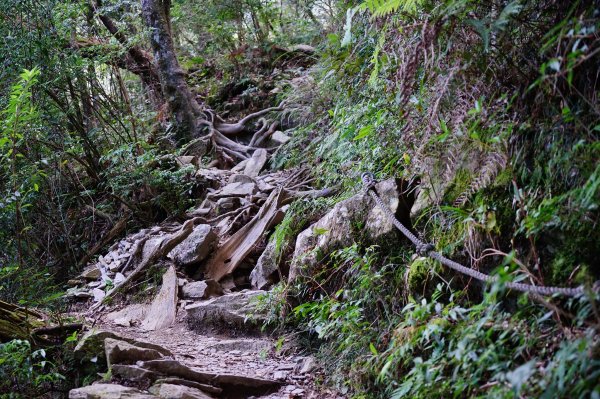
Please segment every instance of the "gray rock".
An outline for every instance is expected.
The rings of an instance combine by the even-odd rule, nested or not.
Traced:
[[[310,373],[317,368],[317,364],[315,358],[311,356],[306,356],[308,357],[303,357],[299,359],[296,366],[294,370],[296,374],[306,374]]]
[[[254,152],[251,158],[248,159],[248,162],[245,166],[243,174],[252,177],[257,177],[264,166],[267,160],[268,154],[266,149],[258,149],[254,151]]]
[[[213,397],[196,388],[180,385],[170,384],[166,383],[162,383],[152,386],[148,391],[163,399],[211,399]]]
[[[188,299],[205,299],[223,295],[223,290],[221,285],[214,280],[209,279],[209,280],[200,281],[189,283],[183,286],[182,290],[183,298]]]
[[[198,164],[198,157],[194,156],[176,156],[175,159],[179,167],[184,167],[188,165],[191,165],[196,167]]]
[[[257,297],[265,292],[263,291],[247,291],[243,291],[226,295],[206,301],[199,302],[186,307],[188,324],[193,329],[201,331],[215,331],[235,333],[235,329],[253,332],[258,332],[260,326],[265,318],[264,314],[258,313],[257,304]]]
[[[113,280],[114,285],[118,285],[122,283],[125,279],[125,277],[122,273],[118,272],[117,272]]]
[[[131,304],[122,309],[121,310],[109,313],[106,317],[106,319],[118,325],[126,326],[127,327],[140,322],[145,318],[148,311],[148,305],[144,304]]]
[[[236,183],[232,183],[227,185],[220,190],[210,194],[210,198],[215,198],[230,197],[235,196],[240,197],[251,196],[257,192],[257,187],[255,183],[246,183],[238,182]]]
[[[361,240],[376,244],[387,246],[394,244],[400,237],[399,233],[392,223],[369,195],[362,192],[336,204],[333,209],[297,237],[295,249],[290,269],[288,281],[291,282],[300,275],[303,268],[310,268],[317,264],[319,254],[328,254],[338,249],[350,246],[353,242]],[[394,179],[388,179],[377,184],[375,189],[383,201],[396,216],[403,220],[408,219],[408,214],[413,201],[404,201],[400,203],[403,183]]]
[[[164,234],[162,235],[158,235],[148,239],[144,244],[142,250],[142,257],[141,263],[142,263],[148,260],[152,254],[156,249],[164,240],[166,238]]]
[[[291,138],[287,135],[280,131],[276,131],[271,135],[270,140],[270,144],[276,146],[285,144],[291,140]]]
[[[157,396],[145,393],[137,389],[115,384],[93,384],[85,387],[74,389],[69,392],[69,399],[156,399]]]
[[[191,234],[183,241],[174,248],[168,255],[172,259],[178,264],[185,266],[197,263],[203,260],[210,252],[217,237],[210,225],[202,224],[195,227]]]
[[[256,265],[250,274],[250,281],[253,288],[262,290],[268,287],[278,280],[278,266],[276,260],[276,252],[275,254],[276,245],[275,240],[272,239],[267,245],[265,249],[259,258]]]
[[[114,364],[111,368],[112,375],[117,376],[123,379],[135,382],[145,382],[149,381],[152,382],[158,379],[161,375],[157,373],[140,367],[135,365],[130,365]]]
[[[106,294],[103,290],[98,288],[94,288],[92,291],[93,297],[94,295],[94,300],[95,302],[99,302],[103,300]]]
[[[74,287],[70,288],[66,291],[65,296],[68,299],[73,299],[77,300],[82,299],[88,299],[93,297],[93,295],[91,291],[87,289],[83,288]]]
[[[224,212],[232,210],[241,206],[241,202],[240,197],[225,197],[220,199],[216,202],[216,203],[219,213]]]
[[[209,349],[216,351],[222,352],[239,351],[247,353],[252,352],[254,353],[267,352],[274,348],[274,343],[268,340],[246,339],[220,339],[219,341],[207,347]]]
[[[104,344],[106,339],[110,338],[127,342],[138,347],[153,349],[165,356],[173,357],[173,355],[170,351],[158,345],[120,336],[110,331],[100,330],[93,329],[85,333],[78,342],[74,350],[74,357],[79,360],[97,358],[99,363],[106,363],[105,351]]]
[[[180,378],[172,377],[159,378],[161,379],[156,380],[156,384],[164,383],[177,385],[181,385],[199,389],[205,392],[209,393],[222,394],[222,389],[212,386],[213,385],[204,384]]]
[[[164,357],[161,353],[154,349],[146,348],[120,340],[109,337],[105,339],[105,353],[109,369],[113,364],[134,364],[138,361],[155,360]]]
[[[243,174],[233,174],[229,179],[229,183],[255,183],[254,179],[251,177],[247,175]]]
[[[81,274],[80,277],[86,280],[91,281],[100,279],[102,275],[100,269],[95,264],[84,269]]]

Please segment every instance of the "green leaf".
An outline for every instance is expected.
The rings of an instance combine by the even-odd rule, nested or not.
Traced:
[[[358,133],[353,139],[354,141],[362,139],[370,135],[374,132],[374,128],[372,125],[368,125],[361,128]]]
[[[328,230],[324,228],[317,227],[313,228],[313,233],[318,236],[326,234],[329,230]]]
[[[378,352],[376,348],[373,344],[374,343],[370,343],[369,346],[369,348],[372,354],[376,356],[378,355]]]

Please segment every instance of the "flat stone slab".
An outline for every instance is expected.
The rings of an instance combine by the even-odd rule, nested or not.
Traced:
[[[175,322],[178,299],[178,280],[174,266],[170,266],[163,276],[161,289],[153,301],[146,317],[141,324],[141,330],[151,331],[165,328],[170,326]]]
[[[138,362],[138,366],[150,370],[172,377],[176,377],[191,381],[214,386],[220,388],[226,396],[243,393],[245,395],[263,394],[276,391],[282,384],[278,381],[232,374],[218,374],[199,371],[186,366],[179,362],[174,360],[151,360],[153,361]]]
[[[133,388],[115,384],[93,384],[85,387],[74,389],[69,392],[69,399],[155,399],[158,397]]]
[[[162,399],[213,399],[213,397],[199,389],[182,385],[178,385],[165,383],[160,383],[162,384],[157,384],[148,389],[149,391]]]

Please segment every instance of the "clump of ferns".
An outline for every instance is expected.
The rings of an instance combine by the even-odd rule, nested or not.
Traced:
[[[506,168],[507,162],[507,158],[505,154],[495,151],[486,155],[484,159],[483,164],[476,178],[472,180],[467,190],[460,194],[454,202],[453,205],[456,207],[463,207],[468,202],[472,195],[480,190],[489,186],[493,182],[500,172]]]

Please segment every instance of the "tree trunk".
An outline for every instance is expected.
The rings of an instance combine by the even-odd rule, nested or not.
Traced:
[[[157,111],[161,108],[165,101],[162,94],[160,80],[151,58],[148,53],[138,46],[129,46],[128,40],[124,33],[120,31],[114,21],[105,14],[99,13],[98,17],[102,23],[106,28],[124,47],[128,49],[124,59],[122,67],[139,76],[145,91],[145,95],[149,101]],[[102,0],[96,0],[93,4],[94,11],[98,12],[102,6]]]
[[[202,117],[202,111],[185,80],[185,75],[177,60],[171,35],[170,22],[170,0],[142,0],[142,11],[146,24],[151,30],[151,42],[164,96],[174,119],[176,133],[178,141],[189,141],[199,133],[199,121]]]

